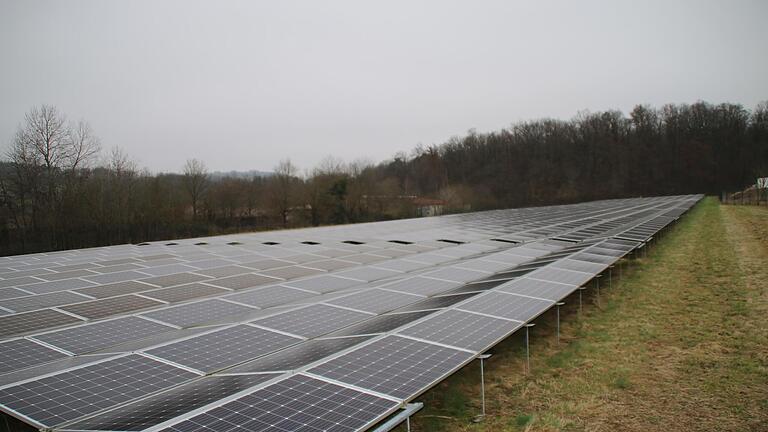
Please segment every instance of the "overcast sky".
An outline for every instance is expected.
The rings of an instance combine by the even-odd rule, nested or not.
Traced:
[[[545,117],[570,118],[579,110],[619,109],[627,113],[636,103],[659,105],[669,102],[738,102],[750,108],[768,96],[768,1],[442,1],[160,1],[66,1],[0,0],[0,146],[6,148],[25,112],[39,104],[54,104],[71,118],[88,120],[106,148],[118,145],[140,163],[154,171],[179,171],[187,158],[200,158],[212,170],[270,170],[280,159],[289,158],[302,169],[313,166],[325,156],[380,161],[418,145],[440,143],[473,127],[482,132],[504,128],[516,121]]]

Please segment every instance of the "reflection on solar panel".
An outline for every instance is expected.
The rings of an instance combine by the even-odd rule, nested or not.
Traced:
[[[373,423],[381,416],[393,411],[398,406],[396,402],[302,375],[296,375],[271,385],[168,428],[164,431],[188,432],[192,430],[204,430],[219,431],[226,430],[229,425],[237,425],[238,429],[271,432],[308,430],[313,431],[331,430],[340,432],[362,430]]]
[[[0,340],[0,377],[0,409],[38,427],[53,426],[58,430],[137,430],[170,426],[170,430],[362,430],[377,422],[495,344],[636,249],[699,201],[700,195],[603,201],[572,205],[495,211],[375,223],[147,243],[0,258]]]
[[[444,313],[440,314],[402,330],[401,334],[479,352],[483,351],[494,343],[511,333],[522,325],[521,323],[493,318],[456,310],[448,310]]]
[[[389,395],[401,399],[411,398],[474,356],[470,353],[427,343],[395,336],[387,337],[310,369],[310,373]]]
[[[130,355],[32,381],[0,389],[0,400],[3,406],[29,418],[33,419],[42,426],[51,427],[96,411],[114,406],[192,379],[196,375],[169,365],[137,355]]]
[[[18,339],[0,343],[0,374],[9,372],[67,357],[67,355],[26,339]]]
[[[372,315],[324,305],[313,305],[296,310],[285,312],[269,317],[253,321],[254,324],[305,337],[316,337],[325,334],[371,317]]]
[[[371,336],[353,337],[328,339],[310,340],[267,356],[252,361],[226,371],[228,373],[244,373],[255,372],[286,371],[296,369],[314,362],[362,342],[370,338]]]
[[[203,372],[211,372],[249,360],[299,342],[300,339],[246,325],[238,325],[149,350],[147,353]]]
[[[172,330],[174,328],[137,317],[125,317],[66,329],[34,336],[38,340],[75,354],[83,354],[129,341],[136,340]]]
[[[139,431],[171,419],[213,402],[262,383],[279,376],[279,374],[261,374],[257,375],[225,376],[206,377],[141,400],[69,426],[67,429],[78,430],[94,430]]]

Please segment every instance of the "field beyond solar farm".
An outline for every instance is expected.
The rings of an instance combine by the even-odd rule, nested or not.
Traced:
[[[486,399],[488,416],[480,424],[470,421],[480,410],[479,366],[475,362],[422,397],[426,407],[410,422],[414,431],[557,431],[649,431],[768,431],[768,244],[768,209],[745,206],[720,206],[715,198],[706,198],[644,256],[625,265],[621,280],[614,279],[610,290],[604,280],[598,304],[592,288],[580,318],[577,299],[569,299],[562,310],[561,345],[556,346],[554,309],[538,319],[531,333],[531,374],[525,376],[523,342],[520,334],[495,347],[493,357],[486,364]]]

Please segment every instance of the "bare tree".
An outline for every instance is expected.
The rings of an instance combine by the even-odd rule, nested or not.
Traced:
[[[193,212],[193,219],[197,220],[198,206],[209,185],[209,176],[206,167],[202,161],[195,159],[188,159],[185,164],[184,169],[184,186],[190,198]]]
[[[292,164],[288,158],[279,162],[275,168],[269,183],[269,193],[271,202],[273,207],[280,216],[284,227],[288,226],[288,216],[295,197],[295,186],[297,179],[298,168]]]

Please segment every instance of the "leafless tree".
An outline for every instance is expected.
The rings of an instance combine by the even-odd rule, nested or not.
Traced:
[[[269,182],[269,194],[273,209],[280,215],[283,226],[287,228],[288,222],[288,216],[295,199],[295,186],[297,179],[298,169],[288,158],[279,162],[275,168]]]
[[[209,175],[203,162],[197,159],[188,159],[185,164],[184,169],[184,186],[190,198],[193,212],[193,219],[196,220],[198,213],[198,206],[209,185]]]

